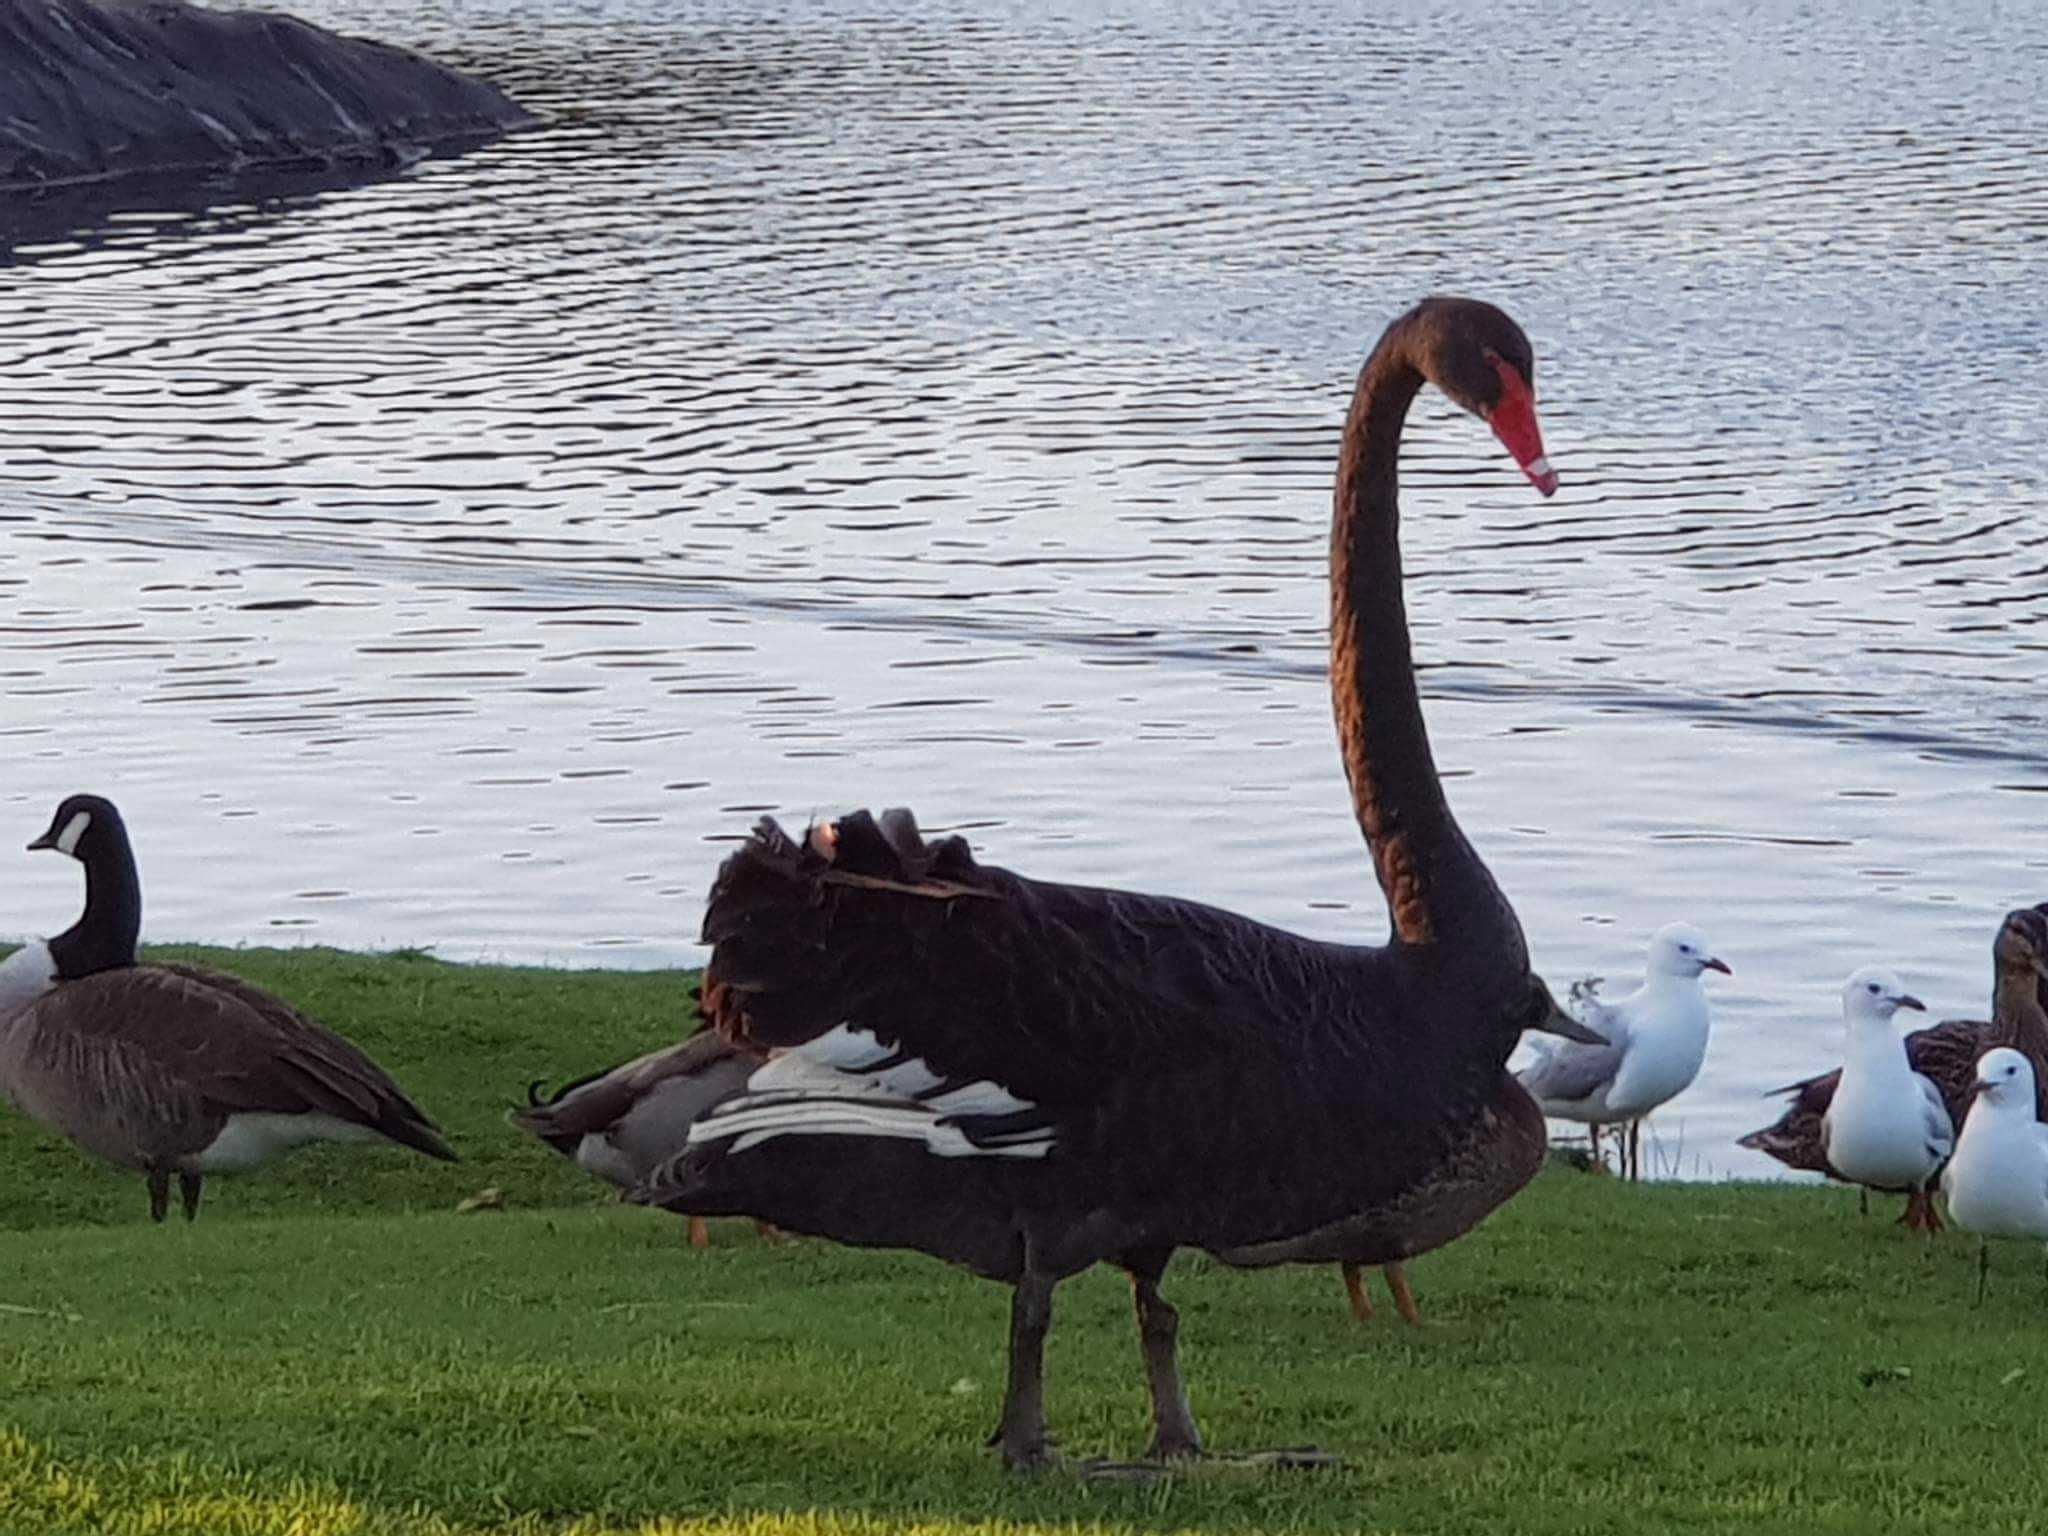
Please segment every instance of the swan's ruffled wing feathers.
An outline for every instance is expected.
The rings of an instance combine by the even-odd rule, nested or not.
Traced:
[[[1272,1070],[1286,1070],[1287,1034],[1313,1032],[1358,995],[1356,968],[1340,967],[1339,952],[1198,904],[1132,893],[1034,882],[978,863],[958,836],[926,844],[906,811],[878,819],[856,812],[798,842],[769,820],[722,867],[708,904],[703,937],[713,948],[703,990],[703,1012],[725,1037],[761,1048],[798,1046],[846,1024],[958,1086],[991,1080],[1026,1102],[1056,1110],[1095,1102],[1122,1080],[1170,1067],[1183,1075],[1265,1054]]]

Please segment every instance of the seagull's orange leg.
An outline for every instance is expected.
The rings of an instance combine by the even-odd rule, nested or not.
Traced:
[[[1382,1270],[1393,1296],[1397,1309],[1404,1320],[1413,1327],[1422,1327],[1422,1321],[1402,1264],[1397,1262],[1383,1266]]]
[[[1349,1298],[1352,1315],[1360,1322],[1371,1321],[1373,1310],[1365,1289],[1361,1267],[1357,1263],[1345,1262],[1342,1266],[1343,1276]]]

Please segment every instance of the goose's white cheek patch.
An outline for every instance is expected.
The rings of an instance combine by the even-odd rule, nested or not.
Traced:
[[[76,856],[77,846],[91,824],[90,812],[78,811],[70,818],[56,840],[56,849],[67,856]]]

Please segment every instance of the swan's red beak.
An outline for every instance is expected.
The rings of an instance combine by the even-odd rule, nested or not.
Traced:
[[[1526,382],[1512,365],[1497,357],[1492,360],[1501,382],[1501,394],[1487,420],[1495,435],[1513,456],[1533,486],[1546,498],[1558,489],[1559,479],[1546,457],[1532,394]]]

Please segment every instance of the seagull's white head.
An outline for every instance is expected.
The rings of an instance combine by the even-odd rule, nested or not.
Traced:
[[[1691,980],[1709,969],[1732,975],[1729,965],[1714,956],[1711,946],[1703,933],[1691,925],[1680,922],[1666,925],[1653,936],[1649,948],[1647,967],[1652,972]]]
[[[2023,1107],[2029,1118],[2033,1118],[2035,1103],[2035,1080],[2032,1064],[2024,1054],[2010,1047],[1999,1047],[1985,1053],[1976,1064],[1977,1100],[2002,1110]]]
[[[1924,1012],[1925,1004],[1907,992],[1895,973],[1879,967],[1867,967],[1854,972],[1843,987],[1844,1014],[1852,1023],[1863,1022],[1888,1023],[1901,1007]]]

